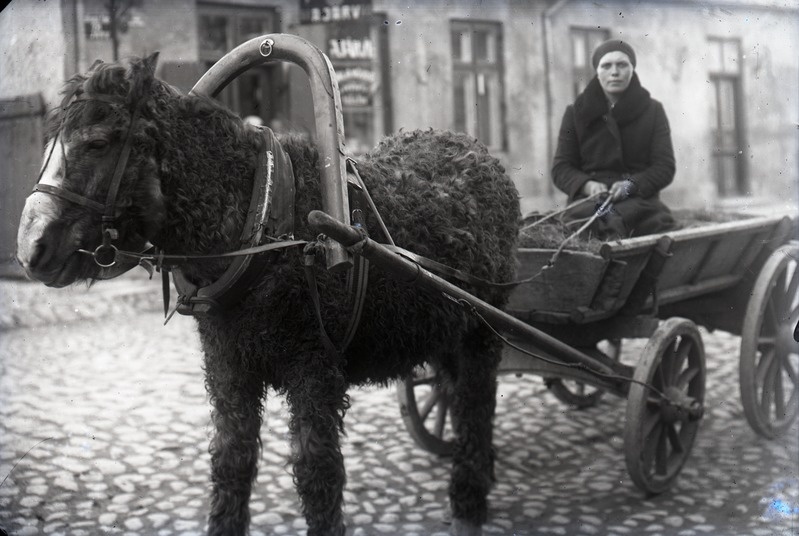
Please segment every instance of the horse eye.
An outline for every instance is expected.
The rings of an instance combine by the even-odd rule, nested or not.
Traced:
[[[101,139],[97,139],[90,141],[88,145],[92,149],[101,149],[105,148],[108,144],[107,140]]]

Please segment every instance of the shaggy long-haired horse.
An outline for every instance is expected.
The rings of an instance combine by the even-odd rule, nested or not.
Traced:
[[[350,385],[381,384],[409,374],[418,364],[431,363],[441,371],[453,396],[452,414],[456,438],[449,491],[454,534],[479,534],[487,516],[487,498],[493,475],[492,431],[500,341],[456,303],[439,294],[422,292],[372,266],[360,324],[346,350],[337,357],[323,345],[317,310],[331,341],[342,341],[351,311],[345,275],[315,268],[321,305],[314,307],[306,278],[302,248],[268,251],[268,269],[240,300],[220,312],[197,318],[215,432],[210,444],[212,495],[208,534],[246,534],[250,519],[248,503],[257,472],[264,400],[268,387],[285,396],[290,410],[294,478],[310,535],[341,535],[346,531],[342,508],[345,472],[340,444]],[[239,249],[265,135],[208,97],[182,95],[154,77],[156,56],[122,64],[100,64],[65,83],[63,104],[51,116],[40,184],[28,198],[20,222],[17,257],[29,276],[53,288],[115,276],[114,268],[101,268],[89,254],[101,246],[141,252],[148,243],[168,254],[216,254]],[[482,145],[466,135],[428,130],[389,136],[358,163],[361,177],[397,246],[490,281],[507,282],[514,278],[514,253],[520,216],[517,191],[501,165]],[[319,152],[307,138],[280,138],[280,145],[290,161],[295,189],[293,232],[296,238],[314,242],[316,235],[305,220],[310,210],[321,209]],[[205,286],[218,279],[230,260],[194,261],[181,265],[182,274],[194,285]],[[498,307],[506,303],[508,290],[469,288],[470,292]],[[368,232],[379,240],[382,232],[372,213],[365,219]],[[128,152],[123,170],[116,163]],[[116,191],[109,214],[109,191]]]

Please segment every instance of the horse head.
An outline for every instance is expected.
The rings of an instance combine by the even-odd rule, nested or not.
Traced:
[[[164,201],[154,155],[156,149],[153,134],[158,99],[172,91],[154,77],[157,53],[147,58],[134,60],[126,65],[97,62],[87,73],[74,77],[65,84],[62,104],[49,115],[43,163],[37,185],[27,199],[22,214],[17,237],[17,259],[29,276],[52,287],[62,287],[79,280],[106,279],[120,274],[136,264],[117,262],[113,253],[117,250],[142,251],[152,236],[158,232],[164,220]],[[86,252],[105,252],[107,263],[100,262]]]

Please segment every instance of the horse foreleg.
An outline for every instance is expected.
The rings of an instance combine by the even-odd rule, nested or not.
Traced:
[[[340,445],[340,435],[343,431],[343,417],[349,405],[344,377],[340,369],[323,353],[316,353],[302,358],[302,365],[295,369],[287,385],[287,399],[291,413],[290,422],[294,455],[294,479],[308,527],[307,536],[342,536],[345,531],[342,512],[343,494],[346,479],[344,463]]]
[[[206,383],[213,408],[212,419],[215,430],[210,446],[212,491],[208,535],[241,535],[247,533],[250,519],[248,504],[252,485],[257,475],[257,464],[260,452],[259,432],[262,420],[263,382],[259,375],[245,370],[231,370],[229,363],[224,369],[206,359]]]
[[[453,522],[450,528],[450,533],[460,536],[478,535],[482,533],[480,527],[487,520],[488,504],[487,497],[494,480],[493,419],[496,402],[496,371],[501,355],[501,346],[491,333],[481,328],[475,328],[464,337],[457,365],[453,388],[452,420],[456,439],[449,492]]]

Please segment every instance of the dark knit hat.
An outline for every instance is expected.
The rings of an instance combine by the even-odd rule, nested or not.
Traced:
[[[596,69],[601,58],[606,54],[610,52],[617,51],[623,52],[628,56],[633,67],[636,67],[636,58],[635,53],[631,46],[625,42],[618,39],[610,39],[597,46],[592,55],[592,64],[595,70]]]

